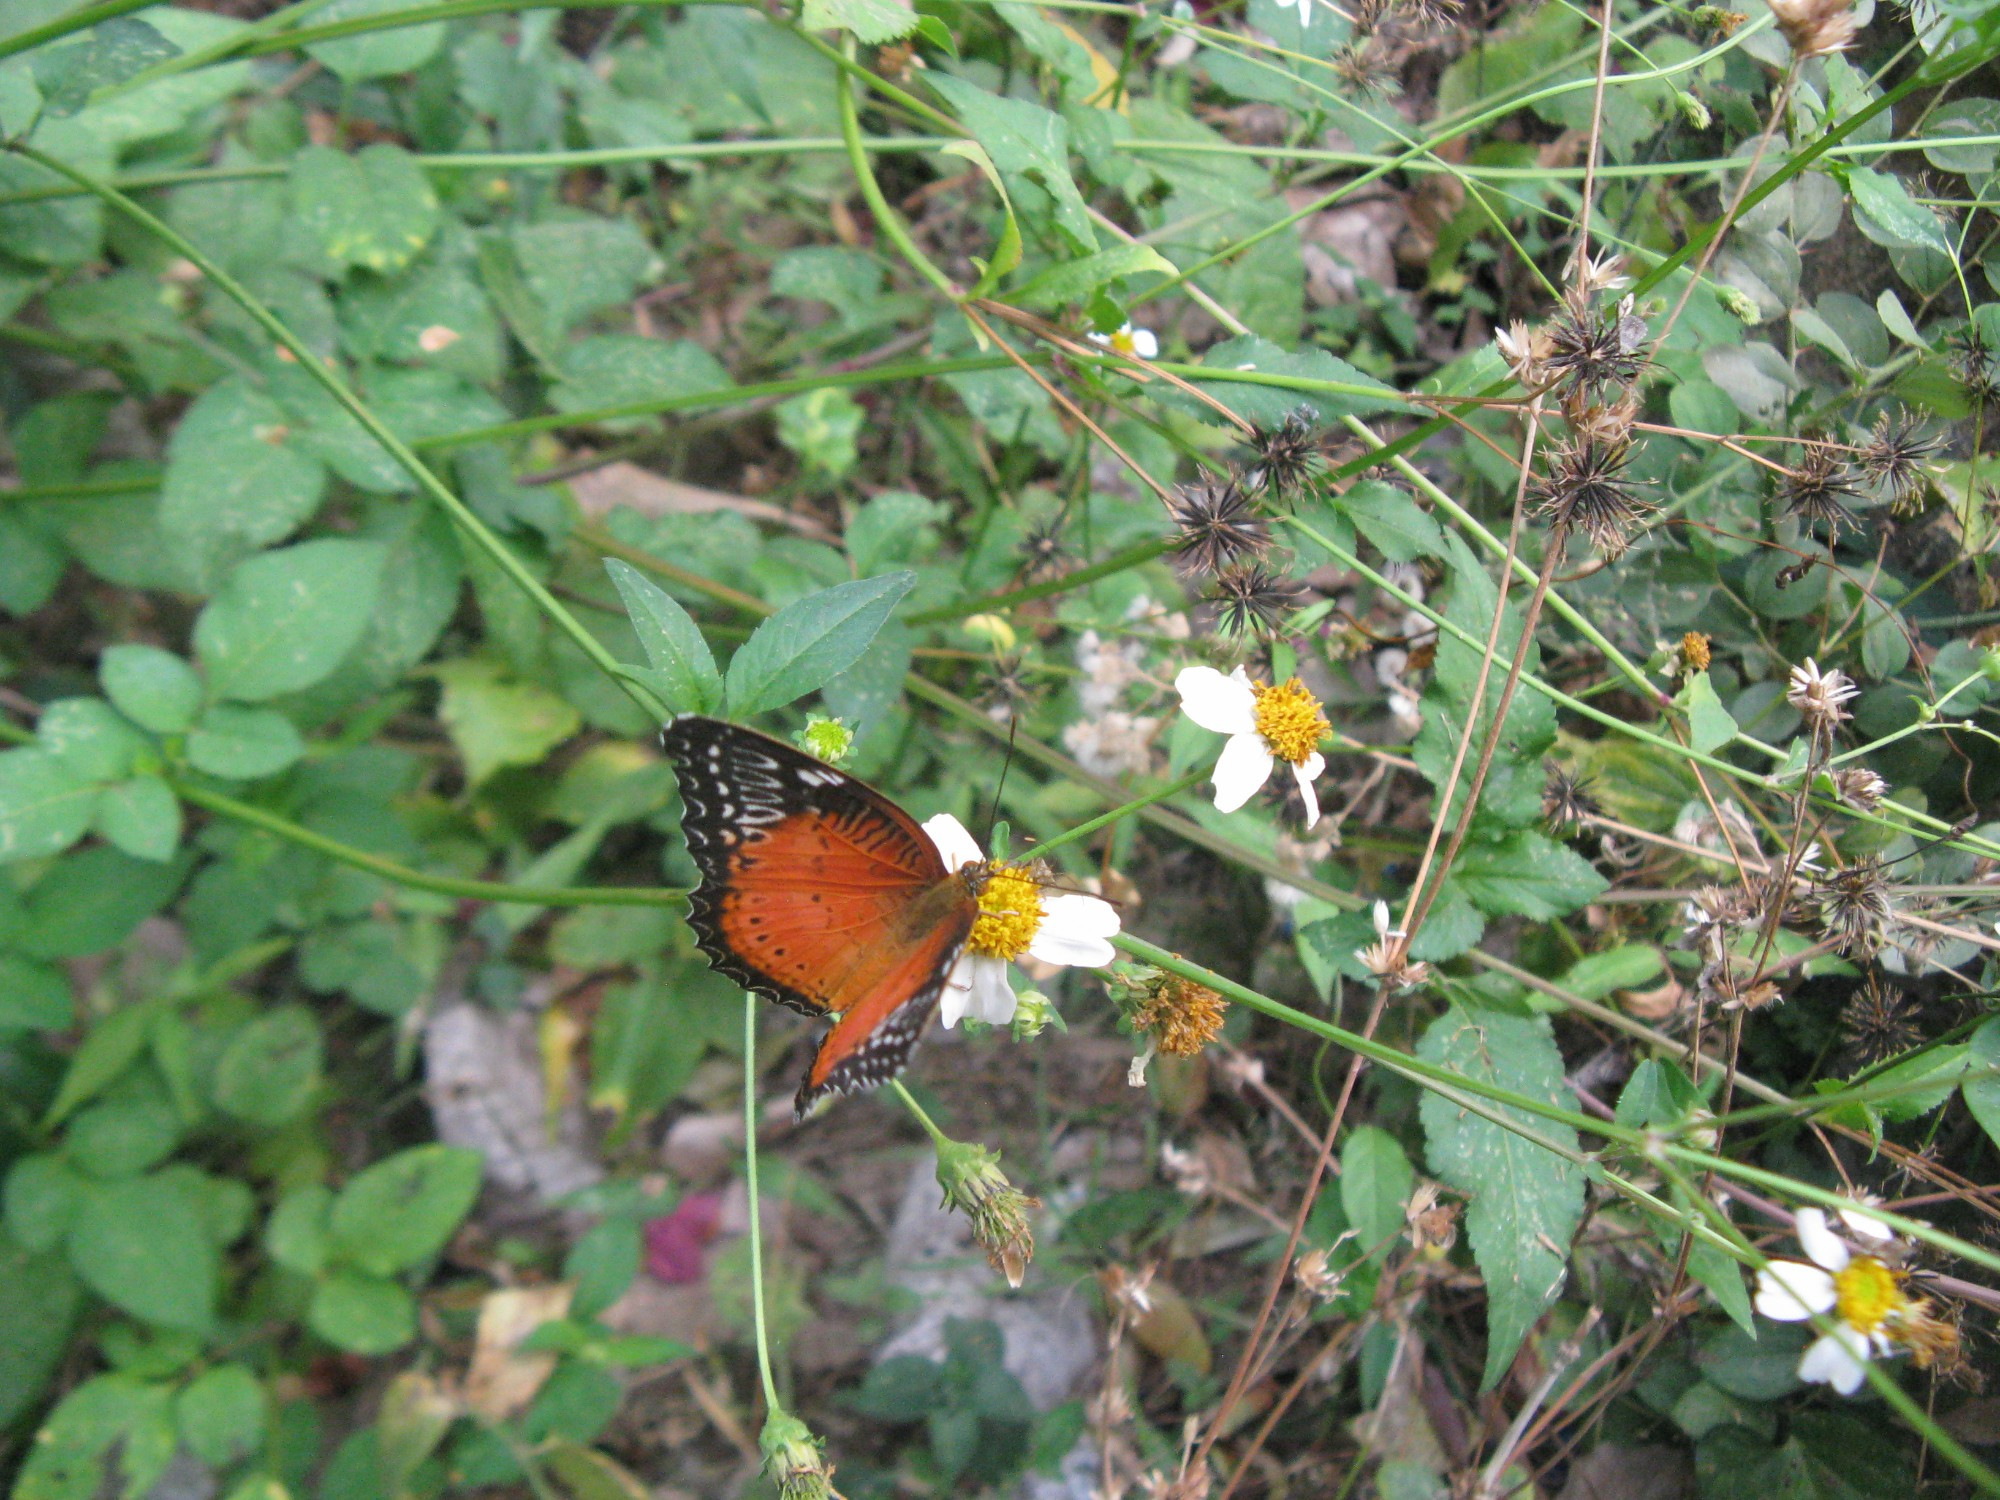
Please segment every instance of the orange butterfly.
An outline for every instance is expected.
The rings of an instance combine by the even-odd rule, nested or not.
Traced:
[[[864,783],[775,739],[717,719],[682,714],[662,731],[664,750],[675,762],[685,811],[682,828],[702,881],[690,895],[688,920],[713,968],[744,989],[811,1016],[835,1016],[795,1098],[800,1118],[824,1095],[875,1088],[902,1071],[936,1008],[978,918],[987,868],[982,862],[951,869],[930,836],[910,815]]]

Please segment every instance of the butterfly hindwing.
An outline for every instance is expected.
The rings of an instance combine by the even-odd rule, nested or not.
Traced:
[[[683,829],[702,882],[690,896],[689,920],[701,949],[716,970],[745,989],[809,1015],[838,1014],[798,1095],[801,1112],[823,1094],[872,1088],[901,1070],[930,1017],[977,913],[973,888],[948,872],[933,842],[907,813],[862,783],[780,742],[721,721],[685,715],[666,726],[662,744],[676,763],[685,810]]]

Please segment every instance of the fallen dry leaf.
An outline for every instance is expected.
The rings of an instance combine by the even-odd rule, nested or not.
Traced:
[[[538,1287],[498,1289],[483,1300],[477,1325],[475,1349],[461,1392],[466,1406],[492,1422],[503,1421],[526,1408],[553,1370],[557,1355],[543,1352],[520,1353],[517,1347],[542,1324],[566,1316],[574,1289],[565,1283]]]

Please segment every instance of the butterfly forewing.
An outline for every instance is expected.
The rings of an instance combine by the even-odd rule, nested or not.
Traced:
[[[932,1011],[977,912],[972,888],[947,870],[934,844],[909,815],[864,784],[780,742],[720,721],[685,715],[666,728],[662,743],[677,765],[684,807],[683,830],[703,881],[690,898],[689,922],[712,966],[743,988],[808,1014],[840,1014],[800,1095],[801,1110],[821,1093],[872,1087],[899,1071]]]

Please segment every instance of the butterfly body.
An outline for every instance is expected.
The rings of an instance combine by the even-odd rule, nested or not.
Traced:
[[[935,844],[908,813],[865,784],[779,741],[719,720],[683,714],[663,730],[663,747],[676,764],[685,810],[683,829],[702,882],[690,896],[689,922],[712,967],[745,989],[808,1015],[834,1018],[797,1097],[801,1116],[823,1095],[873,1088],[901,1071],[936,1007],[976,920],[983,873],[977,866],[949,870]]]

